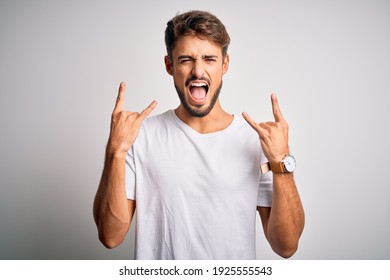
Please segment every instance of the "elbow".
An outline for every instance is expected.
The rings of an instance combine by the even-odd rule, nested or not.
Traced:
[[[111,249],[115,248],[122,244],[125,238],[130,225],[129,224],[125,224],[120,227],[116,227],[112,228],[111,227],[107,227],[107,225],[99,225],[98,228],[98,237],[100,241],[106,248]]]
[[[100,240],[103,245],[108,249],[113,249],[117,247],[122,243],[120,242],[106,241],[106,240],[104,241]]]
[[[297,252],[299,245],[300,238],[303,230],[303,226],[302,229],[295,233],[290,232],[287,234],[278,234],[280,235],[275,234],[269,235],[269,239],[267,238],[272,249],[275,253],[281,257],[286,259],[290,258]]]
[[[297,252],[298,248],[299,239],[295,239],[291,240],[284,240],[283,241],[279,240],[279,242],[274,242],[272,243],[270,242],[272,250],[278,255],[283,258],[287,259],[291,257]]]
[[[296,252],[298,248],[298,246],[294,246],[296,247],[290,247],[282,248],[278,250],[273,250],[281,257],[287,259],[293,256]]]
[[[117,247],[123,242],[124,238],[111,238],[106,236],[102,234],[99,234],[99,239],[102,244],[108,249],[113,249]]]
[[[272,240],[268,240],[271,242],[269,242],[273,251],[278,255],[283,258],[287,259],[291,257],[297,252],[298,248],[299,239],[275,240],[276,239]]]
[[[95,218],[96,224],[97,225],[98,237],[99,241],[108,249],[112,249],[117,247],[121,244],[122,244],[125,239],[125,238],[130,227],[130,222],[126,222],[114,225],[111,223],[105,223]]]

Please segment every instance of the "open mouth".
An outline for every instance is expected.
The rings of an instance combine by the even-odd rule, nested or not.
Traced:
[[[193,100],[198,103],[206,100],[207,95],[209,87],[207,83],[203,81],[194,81],[189,84],[189,89],[190,95]]]

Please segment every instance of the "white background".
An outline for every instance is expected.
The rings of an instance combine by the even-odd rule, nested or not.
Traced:
[[[298,163],[296,180],[306,213],[306,227],[295,259],[390,259],[390,236],[388,167],[390,114],[388,110],[390,103],[390,2],[377,0],[355,1],[178,1],[8,1],[0,0],[0,259],[129,259],[133,257],[134,229],[132,228],[125,243],[117,249],[107,250],[99,243],[92,215],[92,204],[102,170],[111,112],[114,105],[118,86],[121,81],[127,81],[126,109],[141,110],[154,98],[160,102],[153,115],[178,106],[178,99],[170,76],[165,73],[163,61],[165,50],[163,35],[167,21],[176,14],[193,9],[207,10],[218,16],[224,23],[232,39],[229,49],[231,65],[225,77],[220,101],[227,111],[236,114],[246,111],[260,122],[272,119],[269,96],[272,91],[278,94],[282,111],[290,125],[290,145]],[[271,251],[260,228],[257,250],[259,259],[280,259]]]

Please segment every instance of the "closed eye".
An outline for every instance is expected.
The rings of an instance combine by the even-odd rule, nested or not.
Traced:
[[[193,60],[195,59],[190,56],[180,56],[178,59],[180,64],[181,63],[185,63],[195,61]]]
[[[207,55],[203,57],[204,60],[208,62],[216,62],[218,58],[217,56],[211,55]]]

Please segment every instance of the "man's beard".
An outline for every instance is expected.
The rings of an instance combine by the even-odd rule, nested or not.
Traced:
[[[213,108],[218,99],[222,86],[222,79],[221,82],[219,86],[216,90],[210,102],[209,106],[203,109],[202,110],[203,105],[194,106],[198,108],[196,108],[192,107],[186,100],[184,96],[184,93],[180,91],[180,90],[176,85],[176,83],[174,83],[175,88],[177,92],[182,105],[185,109],[191,116],[201,118],[207,116]]]

